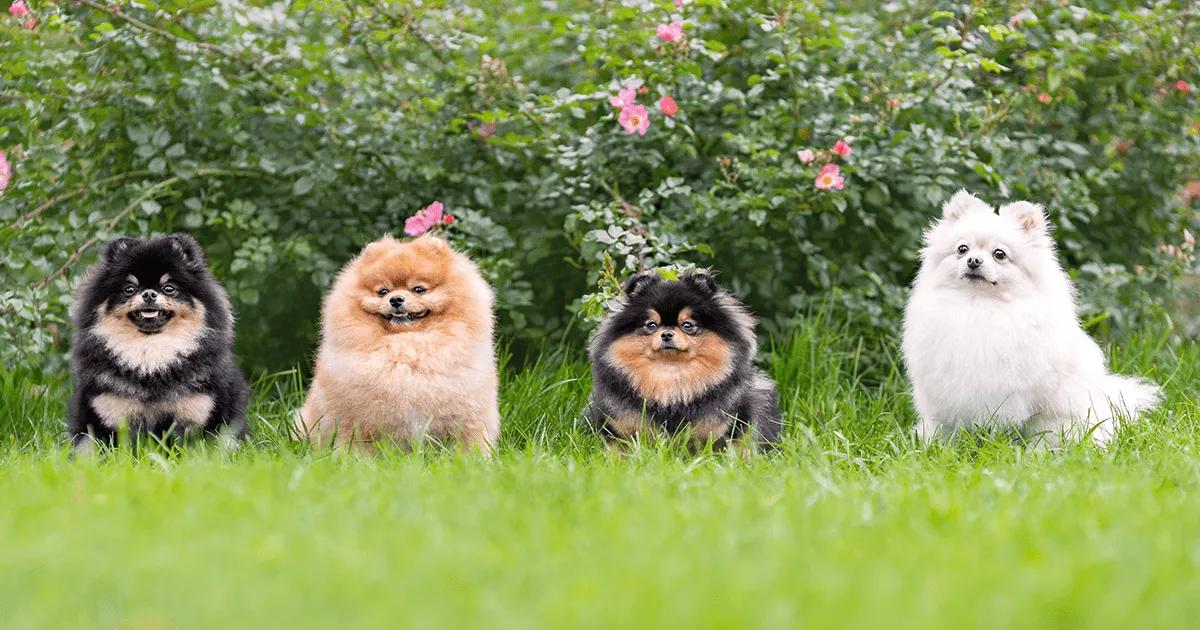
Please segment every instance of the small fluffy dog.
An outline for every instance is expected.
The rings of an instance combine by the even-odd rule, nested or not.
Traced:
[[[906,308],[903,333],[903,355],[912,384],[915,407],[920,417],[915,431],[925,442],[980,425],[1016,429],[1027,437],[1044,436],[1052,446],[1061,438],[1076,439],[1089,435],[1100,446],[1111,440],[1122,417],[1131,419],[1158,403],[1159,387],[1142,380],[1109,374],[1103,352],[1078,323],[1073,290],[1068,277],[1058,264],[1048,222],[1040,206],[1022,201],[1001,206],[999,212],[965,191],[959,191],[943,206],[943,216],[925,233],[922,263]]]
[[[245,412],[250,391],[233,357],[233,315],[228,296],[208,270],[199,244],[190,236],[177,234],[154,239],[118,238],[107,244],[98,262],[87,273],[71,307],[74,335],[71,362],[75,389],[69,405],[68,433],[76,449],[87,450],[94,440],[111,446],[119,429],[126,425],[132,434],[173,435],[198,431],[237,440],[246,432]]]
[[[774,382],[753,364],[756,351],[755,320],[736,298],[719,288],[712,277],[705,273],[688,273],[676,281],[666,281],[654,272],[635,276],[623,286],[624,295],[602,323],[590,346],[594,389],[585,419],[610,439],[633,437],[643,432],[673,434],[684,432],[695,442],[722,446],[749,433],[764,451],[776,445],[783,425]]]
[[[426,236],[404,243],[389,235],[370,244],[342,269],[323,305],[322,339],[308,396],[296,422],[302,434],[370,450],[375,440],[391,440],[404,447],[424,437],[457,440],[462,448],[491,452],[499,436],[498,379],[493,340],[493,294],[474,263],[439,238]]]

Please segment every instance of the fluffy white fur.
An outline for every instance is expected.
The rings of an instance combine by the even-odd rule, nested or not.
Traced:
[[[1053,446],[1062,438],[1079,439],[1088,436],[1102,446],[1112,439],[1122,419],[1133,419],[1159,401],[1159,387],[1143,380],[1109,374],[1103,352],[1079,325],[1072,285],[1058,263],[1047,220],[1040,206],[1022,201],[1001,206],[998,212],[966,191],[959,191],[943,206],[943,216],[926,231],[921,265],[906,309],[903,333],[903,353],[919,418],[916,433],[926,442],[979,426],[1018,430],[1025,437],[1043,439]]]

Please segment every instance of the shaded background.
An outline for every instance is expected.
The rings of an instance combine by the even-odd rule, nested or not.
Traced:
[[[239,308],[239,357],[252,372],[306,364],[314,347],[320,295],[345,258],[435,199],[459,220],[445,233],[479,260],[497,289],[501,338],[520,361],[548,342],[581,342],[618,277],[655,265],[709,265],[765,319],[765,335],[780,332],[816,306],[830,309],[870,338],[893,338],[923,228],[952,191],[965,186],[993,203],[1025,198],[1047,204],[1065,262],[1081,288],[1085,320],[1100,334],[1136,328],[1168,314],[1180,335],[1191,334],[1192,225],[1200,208],[1200,29],[1194,8],[1184,3],[1091,3],[1088,8],[1021,2],[962,2],[937,11],[922,3],[770,3],[735,1],[446,3],[368,2],[85,2],[27,2],[28,15],[0,14],[0,142],[12,174],[0,197],[0,359],[7,368],[59,370],[69,338],[65,309],[75,280],[111,235],[189,231],[200,240]],[[625,132],[609,99],[623,87],[639,88],[651,122],[645,136]],[[817,190],[816,173],[828,162],[840,166],[844,190]],[[675,14],[684,16],[682,41],[666,42],[655,31]],[[679,104],[673,119],[654,104],[667,93]],[[847,157],[830,151],[837,139],[852,147]]]

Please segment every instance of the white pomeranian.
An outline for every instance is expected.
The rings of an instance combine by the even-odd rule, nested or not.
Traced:
[[[999,213],[967,191],[959,191],[943,206],[943,216],[925,232],[922,261],[905,314],[902,349],[919,418],[915,432],[925,442],[980,426],[1017,430],[1027,438],[1045,439],[1048,445],[1089,436],[1100,446],[1111,441],[1122,418],[1131,419],[1158,403],[1159,387],[1146,381],[1109,374],[1103,352],[1079,325],[1071,282],[1058,263],[1048,223],[1041,206],[1022,201],[1000,206]]]

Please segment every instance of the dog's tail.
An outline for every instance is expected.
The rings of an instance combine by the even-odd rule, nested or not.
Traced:
[[[1130,421],[1134,420],[1143,413],[1155,407],[1160,401],[1162,396],[1160,386],[1143,379],[1116,375],[1108,375],[1103,386],[1103,392],[1107,409],[1096,409],[1096,416],[1102,418],[1106,417],[1121,416]]]

